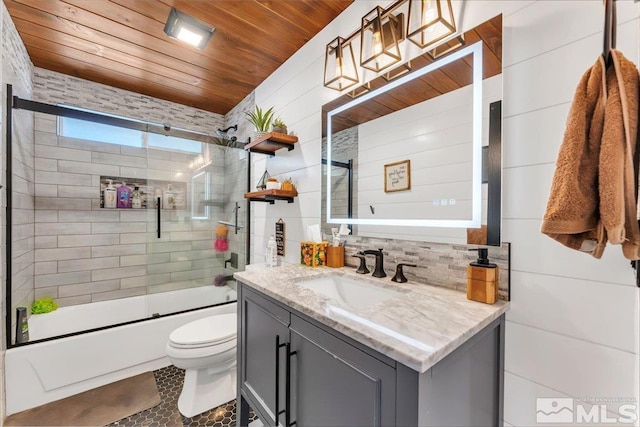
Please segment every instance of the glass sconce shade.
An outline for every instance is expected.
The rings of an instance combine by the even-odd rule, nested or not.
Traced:
[[[407,38],[421,48],[424,48],[440,41],[456,32],[456,28],[453,13],[452,6],[450,0],[409,0],[409,6],[407,32]]]
[[[341,91],[358,83],[359,79],[353,51],[351,43],[345,43],[345,39],[341,37],[337,37],[327,45],[326,49],[324,75],[324,86],[336,90]]]
[[[404,21],[402,16],[398,17],[390,13],[385,14],[385,10],[378,6],[362,18],[361,33],[361,42],[360,65],[375,72],[378,72],[401,61],[399,42],[403,40]]]

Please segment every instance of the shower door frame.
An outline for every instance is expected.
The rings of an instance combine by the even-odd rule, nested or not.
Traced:
[[[140,319],[118,324],[101,327],[19,344],[12,342],[12,242],[12,205],[13,187],[12,183],[13,169],[13,142],[12,138],[13,124],[13,110],[23,110],[83,120],[97,123],[192,140],[216,145],[217,138],[204,134],[183,130],[175,130],[165,125],[159,125],[109,116],[81,110],[24,99],[14,95],[12,84],[6,84],[6,98],[5,159],[6,209],[5,216],[6,220],[5,227],[6,244],[5,249],[5,321],[6,349],[96,331],[157,318],[157,317]],[[245,265],[250,263],[250,202],[246,200],[246,213]],[[247,187],[249,192],[251,173],[251,155],[247,150]],[[207,306],[161,315],[159,317],[169,316],[208,307]]]

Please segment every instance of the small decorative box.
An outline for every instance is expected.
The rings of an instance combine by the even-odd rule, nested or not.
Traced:
[[[326,265],[326,254],[327,250],[328,242],[319,242],[301,241],[301,264],[313,267],[324,266]]]

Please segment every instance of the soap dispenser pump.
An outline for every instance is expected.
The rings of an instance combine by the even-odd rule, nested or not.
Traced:
[[[487,248],[479,248],[475,249],[469,249],[469,251],[478,251],[478,258],[475,262],[471,262],[467,268],[467,299],[490,304],[494,304],[498,298],[498,287],[499,269],[497,265],[489,261]]]
[[[117,204],[117,191],[113,184],[113,180],[107,178],[107,185],[103,193],[103,208],[116,208]]]

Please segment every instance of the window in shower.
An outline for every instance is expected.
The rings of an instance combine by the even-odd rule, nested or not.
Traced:
[[[92,122],[84,120],[60,116],[57,125],[59,136],[105,143],[137,147],[144,147],[175,151],[181,151],[191,153],[203,153],[203,143],[192,139],[147,132],[111,125]],[[136,123],[161,126],[157,124],[131,119],[116,115],[101,113],[94,111],[64,106],[77,110],[125,120]],[[184,129],[174,129],[179,131],[195,133]]]

